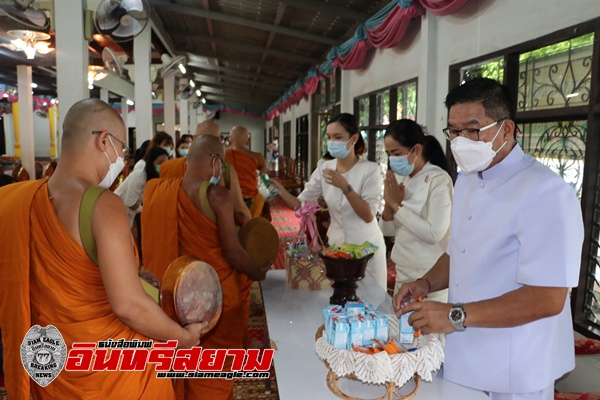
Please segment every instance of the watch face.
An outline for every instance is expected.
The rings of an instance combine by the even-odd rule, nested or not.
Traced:
[[[462,311],[459,309],[453,309],[451,313],[451,319],[456,322],[460,321],[462,317]]]

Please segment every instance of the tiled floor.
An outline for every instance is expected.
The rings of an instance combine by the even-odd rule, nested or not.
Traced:
[[[555,390],[559,392],[572,392],[595,393],[600,393],[600,354],[595,355],[582,355],[576,356],[576,368],[572,371],[556,382]],[[582,336],[576,333],[576,337],[580,337]]]

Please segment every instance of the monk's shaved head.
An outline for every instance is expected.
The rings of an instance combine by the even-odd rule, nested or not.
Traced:
[[[207,120],[202,122],[197,125],[195,133],[194,138],[197,138],[202,135],[210,135],[220,139],[220,130],[219,125],[212,120]]]
[[[232,128],[230,132],[230,140],[231,144],[236,146],[243,147],[247,145],[249,137],[249,133],[247,128],[241,125],[237,125]]]
[[[222,145],[220,141],[216,137],[208,135],[201,135],[193,141],[189,149],[187,158],[189,163],[200,162],[207,158],[209,158],[211,154],[218,154],[222,158],[224,158],[224,150]]]
[[[124,124],[120,115],[105,102],[98,99],[85,99],[76,103],[70,108],[65,117],[63,128],[62,145],[68,147],[74,144],[79,144],[91,138],[92,131],[101,131],[106,130],[116,135],[122,131],[124,132]]]

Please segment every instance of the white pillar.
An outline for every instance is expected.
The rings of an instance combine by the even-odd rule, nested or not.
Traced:
[[[66,114],[73,104],[83,99],[89,98],[89,92],[87,79],[88,67],[88,45],[84,33],[84,14],[82,0],[62,0],[54,2],[54,11],[56,35],[57,92],[60,104],[57,125],[60,139],[62,132],[62,125]]]
[[[180,101],[179,114],[180,136],[181,136],[188,133],[189,129],[188,114],[189,105],[188,104],[188,100],[181,99]]]
[[[194,135],[198,121],[197,109],[193,108],[193,104],[189,104],[189,134]]]
[[[164,128],[166,133],[170,135],[175,139],[175,95],[174,91],[175,75],[170,75],[172,76],[164,78],[164,93],[163,97],[164,101]]]
[[[22,165],[29,173],[31,179],[35,179],[35,165],[33,116],[33,105],[31,83],[32,85],[32,66],[20,65],[17,68],[18,90],[18,131],[20,147],[20,157]]]
[[[421,72],[418,80],[417,113],[417,122],[426,125],[430,133],[436,137],[445,148],[445,139],[441,133],[442,125],[439,119],[445,120],[445,114],[436,116],[436,110],[445,110],[445,107],[439,107],[439,98],[437,97],[438,67],[437,29],[438,21],[436,16],[428,12],[421,20],[421,33],[423,42],[426,46],[425,50],[421,54]]]
[[[154,133],[152,113],[152,90],[150,76],[151,52],[151,24],[147,24],[143,31],[139,35],[134,38],[135,81],[135,110],[136,132],[136,141],[140,144],[146,140],[150,140]]]
[[[121,116],[124,122],[126,129],[128,129],[128,112],[129,106],[127,103],[127,98],[122,97],[121,100]]]
[[[109,103],[109,93],[108,89],[104,88],[101,88],[100,91],[100,99],[105,102],[108,103]]]

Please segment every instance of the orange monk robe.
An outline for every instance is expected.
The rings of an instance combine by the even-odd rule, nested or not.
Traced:
[[[259,168],[259,164],[253,156],[244,152],[243,152],[230,149],[226,151],[225,160],[231,164],[235,169],[237,173],[242,193],[245,199],[254,199],[258,192],[258,177],[256,172]]]
[[[142,214],[142,232],[145,268],[161,279],[169,264],[179,256],[190,255],[206,262],[214,268],[220,280],[223,294],[223,306],[221,316],[216,326],[201,339],[201,347],[212,349],[241,349],[244,327],[240,315],[242,308],[238,283],[238,272],[229,266],[225,258],[219,237],[218,226],[196,208],[181,186],[182,179],[155,179],[148,182],[145,191],[144,210]],[[233,394],[233,380],[219,379],[184,379],[182,383],[178,381],[178,386],[185,386],[185,400],[205,399],[210,400],[231,399]],[[233,358],[228,356],[223,371],[230,371]]]
[[[250,338],[247,330],[249,318],[250,294],[250,289],[253,281],[244,274],[239,273],[238,282],[243,305],[242,312],[242,319],[245,332],[244,342],[243,344],[245,349],[250,343]],[[184,175],[187,168],[186,157],[182,157],[178,158],[172,159],[161,164],[160,171],[160,178],[183,178]],[[158,275],[157,277],[162,280],[162,275]],[[225,185],[229,186],[228,181]]]
[[[49,199],[46,179],[15,185],[10,185],[0,189],[0,222],[11,229],[0,231],[0,325],[2,329],[4,356],[4,369],[7,392],[11,400],[29,400],[31,390],[34,399],[56,399],[157,398],[174,399],[172,384],[168,380],[158,379],[152,366],[148,365],[146,371],[134,372],[71,372],[63,370],[53,382],[44,388],[31,382],[20,361],[20,344],[31,326],[37,324],[41,326],[53,325],[61,332],[69,351],[74,341],[93,342],[110,339],[143,340],[149,339],[133,331],[119,320],[111,309],[98,267],[90,260],[82,246],[73,239],[59,220]]]
[[[180,178],[184,175],[187,168],[186,157],[179,157],[163,162],[160,167],[160,178]]]

